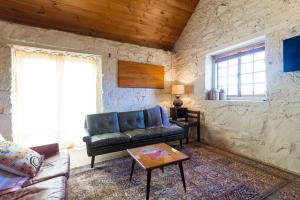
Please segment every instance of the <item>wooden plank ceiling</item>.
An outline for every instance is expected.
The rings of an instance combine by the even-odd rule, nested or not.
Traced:
[[[0,19],[17,23],[46,28],[54,29],[103,38],[112,40],[168,50],[172,50],[173,47],[194,10],[199,0],[0,0]]]

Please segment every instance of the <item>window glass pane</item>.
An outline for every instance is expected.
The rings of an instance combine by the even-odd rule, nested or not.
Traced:
[[[256,53],[255,52],[254,57],[255,62],[257,60],[261,60],[265,59],[265,51],[263,51],[261,52]]]
[[[243,74],[245,75],[241,75],[241,84],[246,84],[253,83],[253,74]]]
[[[253,85],[251,84],[247,84],[245,85],[241,85],[241,93],[242,97],[244,95],[253,95]]]
[[[231,96],[236,96],[237,94],[237,85],[233,85],[235,86],[228,86],[228,90],[227,94]]]
[[[265,72],[260,72],[258,73],[254,73],[254,83],[262,83],[266,82],[265,77]]]
[[[254,84],[254,95],[264,95],[266,92],[266,84],[264,83],[260,84]]]
[[[238,81],[237,76],[228,76],[228,85],[237,85],[238,83]]]
[[[250,73],[254,72],[253,71],[253,63],[243,63],[245,64],[241,64],[241,74]]]
[[[222,61],[224,62],[219,62],[218,65],[220,67],[226,67],[227,65],[227,61]]]
[[[219,80],[219,85],[227,85],[227,77],[221,77],[217,80]]]
[[[238,67],[239,66],[236,65],[228,67],[228,75],[237,75],[238,73]]]
[[[265,60],[260,60],[262,61],[258,61],[254,62],[254,72],[265,71]]]
[[[217,75],[222,76],[227,76],[227,67],[223,67],[225,68],[219,68],[219,74]]]
[[[246,55],[241,57],[241,63],[253,62],[253,54],[249,54],[251,55]]]
[[[219,90],[222,89],[226,91],[227,93],[227,86],[221,86],[217,89]]]
[[[238,59],[236,58],[234,59],[228,60],[228,65],[230,66],[239,64],[238,63]]]

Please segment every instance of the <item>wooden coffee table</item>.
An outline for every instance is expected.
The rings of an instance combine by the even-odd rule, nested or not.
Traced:
[[[150,145],[136,148],[130,149],[127,150],[130,155],[131,155],[133,159],[132,164],[130,176],[130,181],[132,178],[133,172],[134,170],[135,162],[138,162],[141,167],[147,171],[147,178],[146,199],[148,200],[149,198],[150,187],[151,179],[151,171],[154,169],[159,168],[163,169],[163,167],[169,165],[174,164],[178,164],[179,166],[180,171],[184,189],[186,192],[186,187],[183,169],[182,162],[189,159],[189,156],[186,155],[168,145],[164,143],[160,143],[158,144]]]

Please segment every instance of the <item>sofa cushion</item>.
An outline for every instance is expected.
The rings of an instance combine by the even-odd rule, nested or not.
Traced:
[[[95,135],[91,137],[91,145],[93,148],[97,147],[101,147],[106,146],[120,144],[126,143],[130,141],[130,138],[126,135],[122,133],[118,133],[118,132],[116,133],[108,133],[99,135]]]
[[[21,177],[21,176],[10,173],[9,172],[0,170],[0,196],[17,190],[21,189],[23,184],[31,178],[29,177]]]
[[[94,135],[106,133],[120,132],[118,117],[116,112],[112,112],[114,113],[101,113],[99,114],[87,115],[85,125],[88,131],[91,136]]]
[[[34,177],[37,173],[42,163],[44,157],[38,153],[30,149],[26,148],[23,147],[19,145],[9,141],[3,141],[1,142],[0,143],[0,169],[16,174],[16,175]]]
[[[157,107],[150,108],[145,110],[145,118],[146,126],[147,128],[152,127],[158,127],[163,126],[162,122],[160,106],[155,106]]]
[[[171,126],[165,126],[160,128],[162,136],[171,136],[180,134],[184,134],[184,129],[174,124],[169,125]]]
[[[30,185],[39,182],[50,179],[55,177],[64,176],[68,179],[69,177],[70,165],[70,161],[69,154],[66,152],[60,152],[55,155],[45,159],[37,175],[28,181],[27,180],[26,185]]]
[[[139,129],[143,129],[145,128],[144,115],[143,111],[133,111],[129,112],[124,112],[118,113],[119,124],[121,132],[124,132],[130,130]]]
[[[161,136],[161,133],[159,131],[155,131],[156,128],[148,128],[146,129],[137,129],[129,131],[124,132],[124,134],[128,135],[131,141],[145,140],[147,139],[156,138]]]
[[[52,199],[59,200],[63,199],[67,199],[67,182],[65,177],[61,176],[52,179],[37,183],[23,188],[14,192],[9,193],[5,195],[0,196],[0,200],[20,200],[18,199],[27,200],[31,200]]]

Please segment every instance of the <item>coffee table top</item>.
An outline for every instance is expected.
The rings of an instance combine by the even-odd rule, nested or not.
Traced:
[[[189,158],[190,157],[181,152],[164,143],[160,143],[158,144],[149,145],[145,146],[136,148],[128,149],[127,150],[130,155],[146,170],[151,169],[162,167],[166,165],[172,164],[181,161],[188,160]]]

